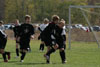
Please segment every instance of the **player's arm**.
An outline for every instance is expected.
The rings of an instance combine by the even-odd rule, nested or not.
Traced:
[[[42,31],[39,26],[38,29],[41,33]]]

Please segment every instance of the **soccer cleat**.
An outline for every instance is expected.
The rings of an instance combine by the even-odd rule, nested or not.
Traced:
[[[20,60],[20,62],[24,62],[24,60]]]
[[[29,53],[32,52],[30,48],[27,48]]]
[[[43,52],[43,50],[38,50],[41,52]]]
[[[48,64],[50,64],[50,61],[48,60],[45,62]]]
[[[4,62],[8,62],[8,60],[4,60]]]
[[[8,56],[8,60],[10,60],[11,59],[10,52],[9,52]]]
[[[46,63],[49,64],[50,62],[50,57],[49,56],[45,54],[44,56],[46,59]]]
[[[45,60],[49,60],[49,56],[45,54],[44,57],[47,59]]]
[[[16,58],[20,57],[18,56],[14,57]]]
[[[64,64],[68,61],[65,60],[61,62],[63,63],[61,64]]]

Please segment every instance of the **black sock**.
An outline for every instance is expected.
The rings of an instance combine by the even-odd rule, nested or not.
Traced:
[[[66,60],[65,55],[65,51],[64,50],[60,52],[60,54],[62,61],[65,61]]]
[[[41,44],[42,47],[41,48],[42,52],[44,49],[44,44]]]
[[[19,56],[19,50],[20,49],[16,48],[16,55]]]
[[[53,48],[49,50],[46,55],[50,56],[51,53],[55,52],[55,49]]]
[[[26,53],[25,52],[21,52],[22,56],[21,55],[21,60],[24,60]]]
[[[7,60],[5,51],[2,55],[4,60]]]

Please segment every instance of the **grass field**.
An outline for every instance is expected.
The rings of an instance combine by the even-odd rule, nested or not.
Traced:
[[[44,55],[45,51],[43,52],[41,52],[37,49],[39,49],[39,45],[40,41],[32,40],[31,43],[31,47],[32,51],[31,53],[27,53],[27,54],[23,63],[21,63],[19,62],[20,58],[15,58],[16,54],[15,56],[15,41],[11,40],[8,40],[7,47],[6,45],[6,50],[11,52],[11,59],[8,63],[4,63],[1,54],[0,57],[0,67],[100,67],[100,47],[99,50],[96,43],[91,43],[77,42],[73,42],[72,45],[72,49],[70,50],[68,50],[68,43],[67,46],[66,53],[67,61],[69,61],[65,64],[61,64],[61,60],[59,55],[59,51],[58,50],[54,53],[51,55],[51,60],[52,64],[47,64],[46,65],[45,60],[43,56],[43,53]],[[46,50],[46,48],[44,49]]]

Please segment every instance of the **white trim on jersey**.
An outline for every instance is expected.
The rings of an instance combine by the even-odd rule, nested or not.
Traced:
[[[7,35],[3,32],[4,31],[0,29],[0,31],[5,37],[6,39]]]
[[[42,24],[39,26],[42,31],[49,25],[47,24]]]
[[[66,31],[64,27],[63,30],[61,34],[62,35],[66,35]]]
[[[0,25],[0,29],[3,31],[7,30],[6,29],[3,24],[1,27]]]

